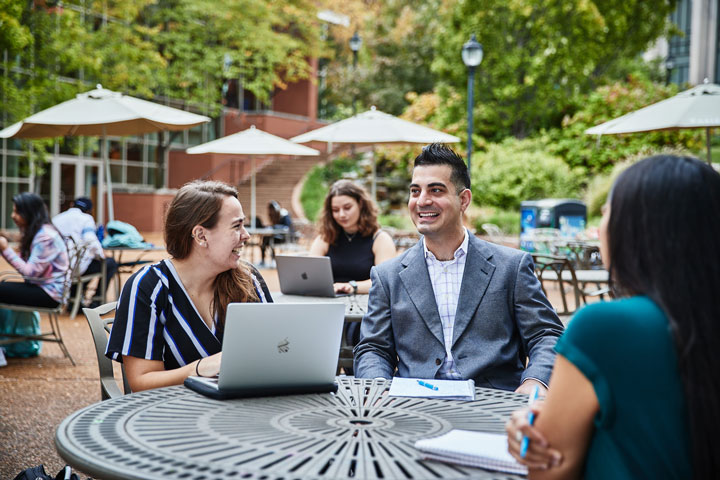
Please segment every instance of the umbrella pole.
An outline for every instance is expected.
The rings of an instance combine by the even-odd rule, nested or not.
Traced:
[[[371,192],[373,201],[377,203],[377,197],[376,174],[376,166],[375,149],[374,145],[371,150],[372,160],[372,175]]]
[[[108,147],[105,128],[103,125],[103,133],[101,139],[101,144],[102,154],[104,159],[106,178],[107,205],[108,213],[108,221],[114,221],[114,207],[112,193],[112,184],[110,168]]]
[[[256,186],[255,179],[255,158],[251,154],[251,213],[250,224],[251,228],[254,228],[256,224]]]
[[[711,128],[707,126],[706,131],[706,139],[707,157],[707,161],[709,165],[712,165],[711,156]]]

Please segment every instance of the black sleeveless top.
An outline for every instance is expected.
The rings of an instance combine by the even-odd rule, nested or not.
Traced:
[[[347,282],[351,280],[362,281],[370,278],[370,270],[374,263],[374,254],[372,250],[374,239],[378,232],[374,235],[362,237],[357,234],[349,240],[344,231],[341,232],[337,239],[335,244],[329,245],[327,256],[331,258],[332,271],[335,282]]]

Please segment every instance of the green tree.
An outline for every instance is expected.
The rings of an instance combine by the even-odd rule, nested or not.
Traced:
[[[474,32],[484,47],[485,57],[477,72],[475,119],[476,131],[489,139],[500,139],[508,135],[524,137],[544,127],[557,126],[565,115],[572,113],[577,106],[578,96],[591,90],[605,79],[618,63],[641,53],[655,39],[669,31],[668,16],[677,4],[676,0],[645,1],[641,0],[608,0],[602,1],[580,0],[458,0],[449,3],[443,13],[443,26],[435,36],[434,72],[455,91],[464,92],[468,74],[459,56],[462,46]]]
[[[242,86],[266,102],[274,90],[310,75],[311,69],[307,59],[321,54],[320,29],[315,17],[315,6],[311,0],[289,0],[282,2],[268,0],[70,0],[50,9],[43,3],[23,0],[0,0],[0,51],[7,52],[0,77],[3,123],[7,125],[101,83],[104,87],[145,98],[167,97],[188,102],[203,113],[213,115],[219,112],[222,99],[222,83],[229,78],[242,78]],[[162,147],[158,151],[158,161],[162,161]]]
[[[599,87],[585,96],[582,107],[571,116],[564,117],[561,128],[548,129],[540,135],[548,151],[563,158],[572,167],[580,167],[589,175],[610,170],[614,165],[628,158],[666,147],[676,148],[685,151],[700,151],[704,145],[704,134],[702,130],[683,129],[621,135],[605,135],[600,137],[584,134],[585,130],[593,126],[663,100],[677,94],[679,89],[675,84],[667,85],[655,83],[644,77],[631,75],[627,81],[617,82]]]
[[[443,0],[385,0],[381,1],[351,0],[325,0],[326,7],[348,15],[352,19],[350,28],[340,26],[332,28],[328,43],[334,52],[328,62],[327,81],[325,95],[328,101],[339,105],[340,117],[349,115],[353,98],[357,98],[358,112],[373,105],[385,112],[399,116],[409,104],[406,94],[410,92],[423,93],[432,91],[436,79],[430,67],[434,55],[433,34],[439,26],[437,11]],[[364,41],[358,55],[358,68],[353,68],[353,57],[348,45],[349,38],[356,30]]]

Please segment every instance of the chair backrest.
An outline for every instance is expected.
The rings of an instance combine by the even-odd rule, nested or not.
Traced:
[[[114,318],[101,318],[104,316],[114,312],[116,306],[116,302],[111,302],[95,308],[83,308],[83,312],[86,317],[92,333],[97,355],[101,386],[101,395],[103,400],[120,397],[125,394],[120,389],[115,379],[113,367],[113,361],[105,356],[105,352],[107,345],[108,337]],[[123,389],[125,393],[130,393],[130,389],[125,376],[124,367],[121,367],[123,383]]]
[[[80,276],[80,262],[87,248],[87,244],[77,244],[69,237],[65,237],[68,250],[69,269],[66,275],[63,286],[62,299],[59,306],[61,312],[64,310],[68,303],[71,291],[72,284],[75,283]]]
[[[533,259],[535,266],[535,273],[539,280],[544,293],[548,296],[545,286],[546,281],[558,282],[559,290],[563,306],[563,310],[556,309],[557,315],[570,315],[584,303],[585,299],[577,279],[574,268],[568,258],[561,256],[546,254],[532,254]],[[570,309],[567,302],[565,285],[568,284],[573,290],[575,302],[574,308]]]

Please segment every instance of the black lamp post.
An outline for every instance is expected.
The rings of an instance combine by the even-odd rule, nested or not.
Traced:
[[[665,82],[668,86],[671,82],[672,75],[672,71],[675,67],[675,61],[674,57],[670,56],[668,56],[665,60],[664,64],[665,64],[666,75]]]
[[[356,31],[350,39],[349,42],[349,46],[353,53],[353,70],[355,74],[357,67],[358,52],[362,45],[362,40]],[[353,92],[352,109],[353,115],[357,114],[356,113],[356,94]]]
[[[468,135],[467,146],[467,161],[468,173],[470,174],[471,161],[472,143],[473,119],[473,107],[474,101],[473,97],[474,91],[474,77],[475,69],[481,62],[483,58],[483,49],[481,44],[477,42],[475,34],[473,34],[470,40],[463,45],[462,50],[462,59],[464,63],[468,68],[468,102],[467,106],[468,124],[467,137]]]

